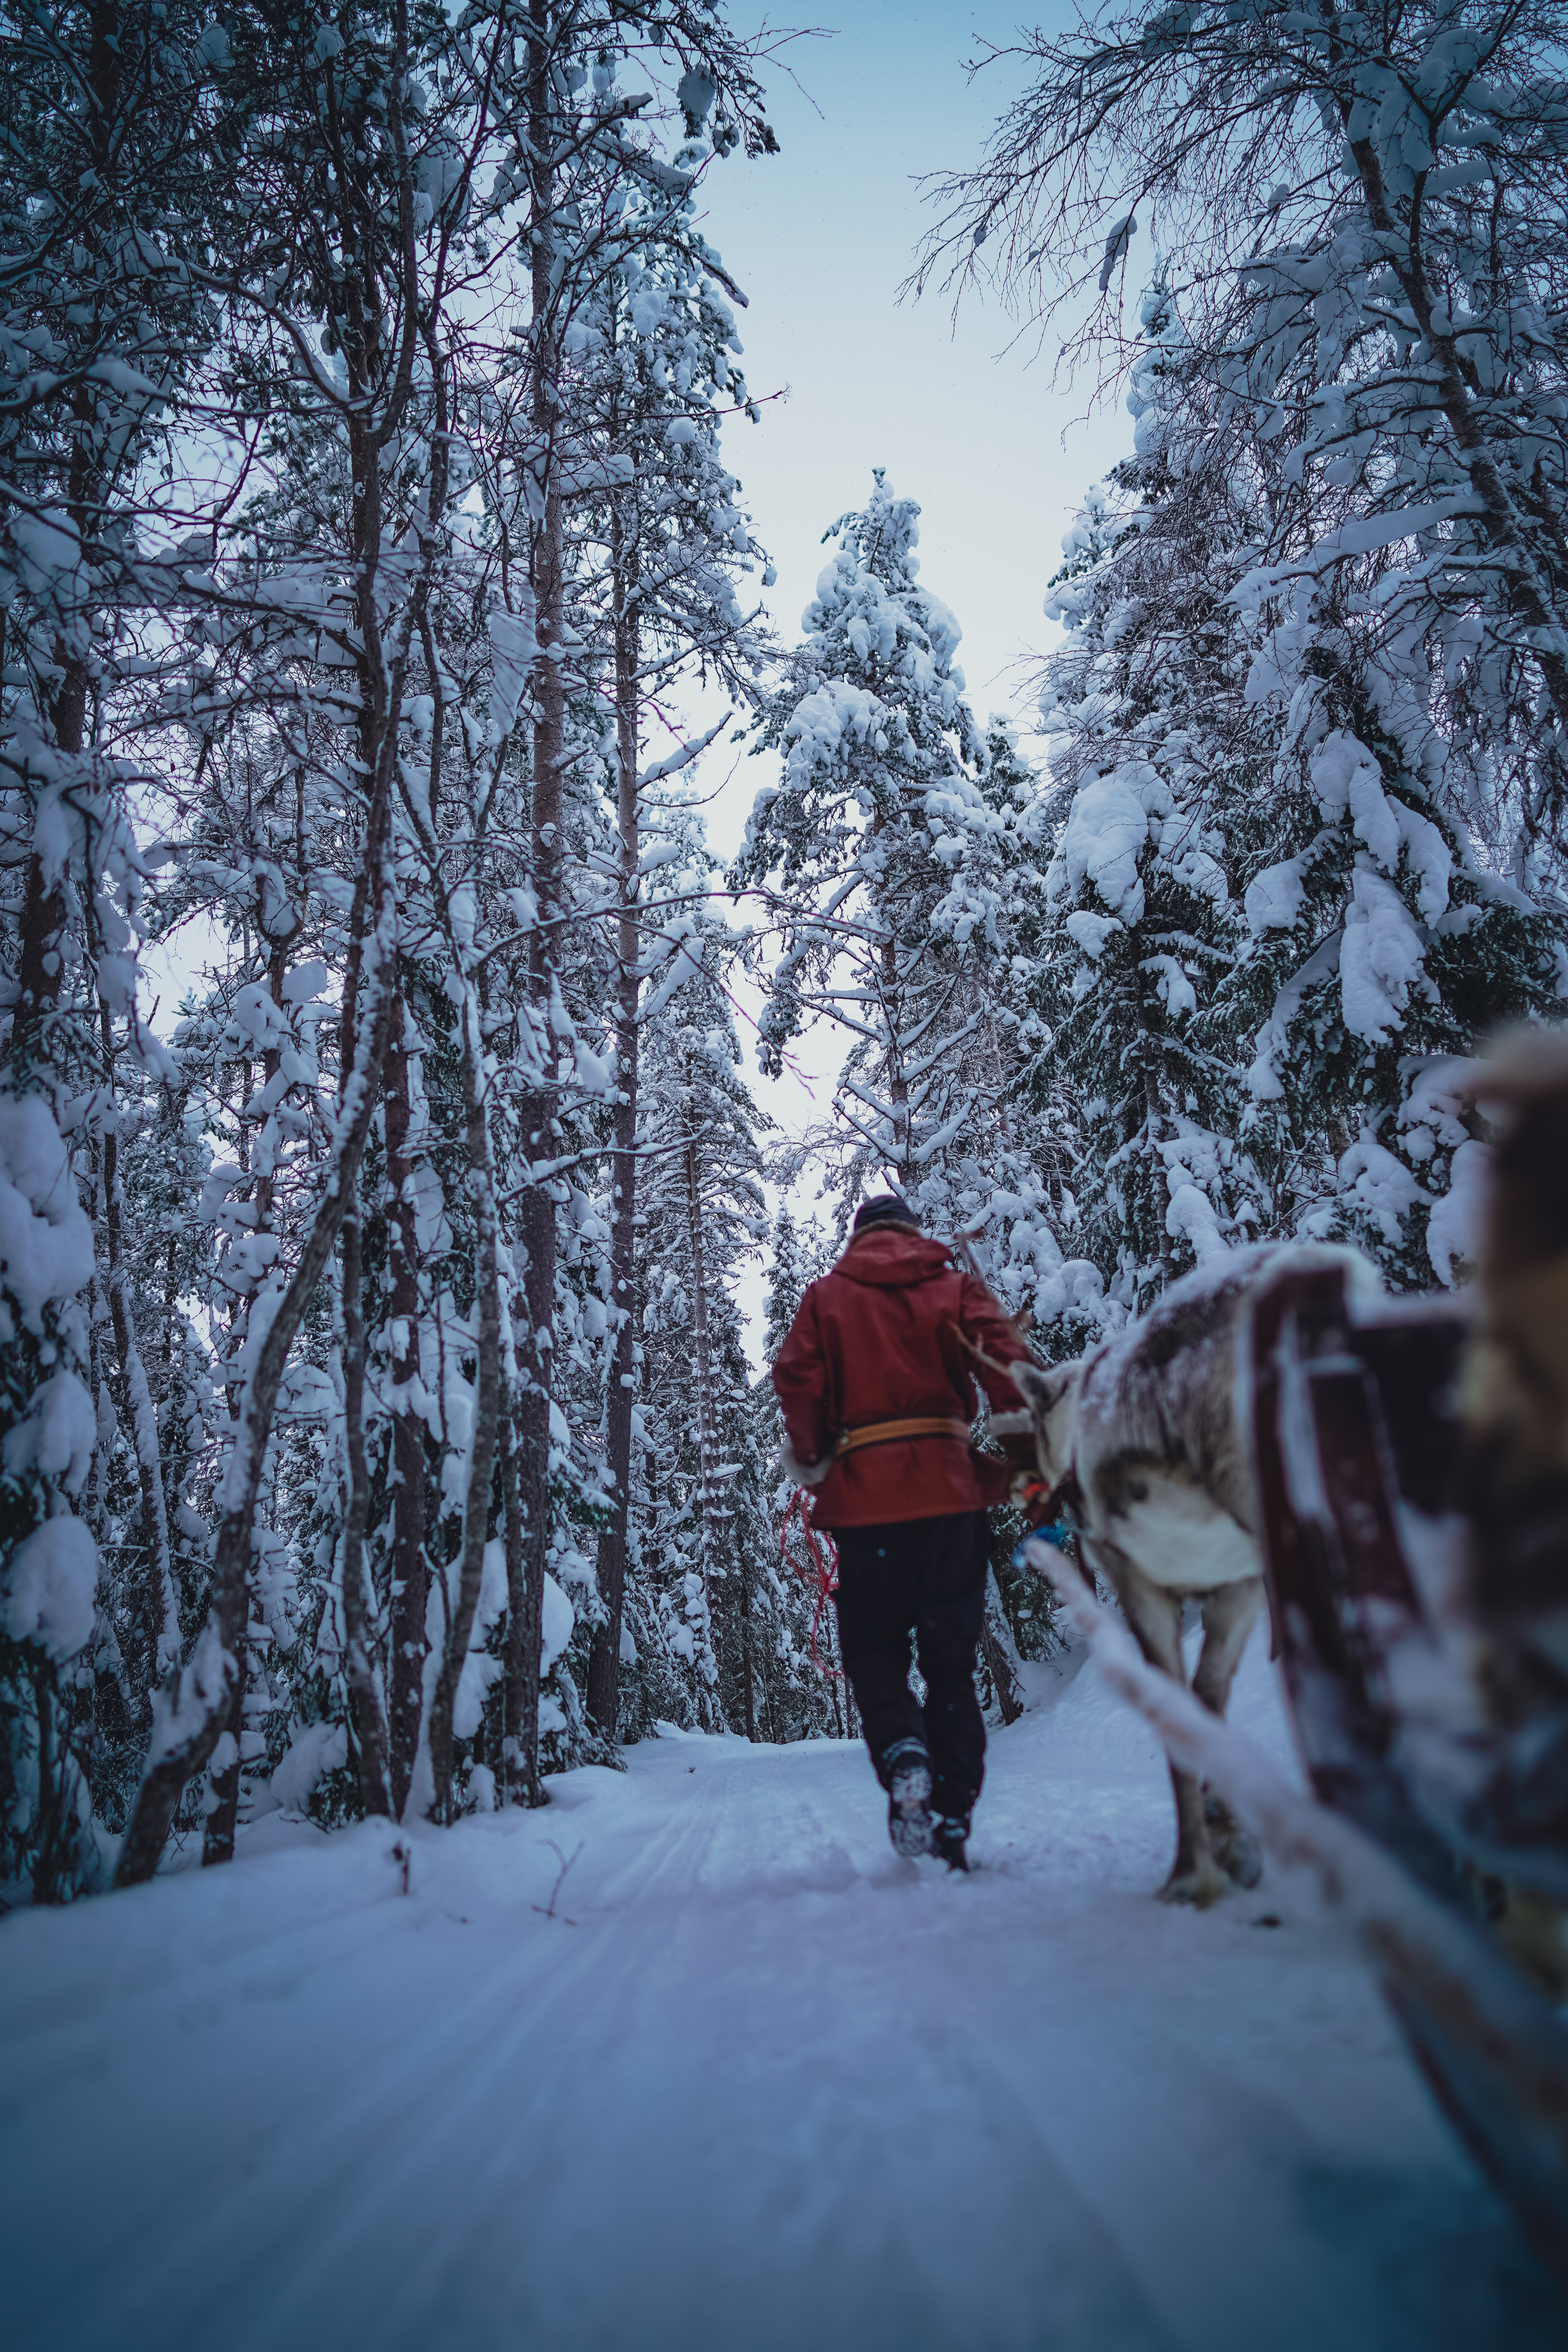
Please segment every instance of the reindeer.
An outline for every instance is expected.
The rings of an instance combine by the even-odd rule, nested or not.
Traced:
[[[1077,1509],[1086,1562],[1110,1582],[1146,1659],[1184,1686],[1186,1680],[1181,1638],[1184,1604],[1193,1600],[1201,1616],[1205,1640],[1191,1686],[1204,1705],[1223,1717],[1236,1671],[1261,1605],[1263,1584],[1245,1388],[1251,1294],[1284,1260],[1347,1265],[1353,1296],[1376,1297],[1380,1286],[1372,1265],[1353,1249],[1267,1244],[1239,1251],[1172,1286],[1149,1314],[1080,1360],[1050,1368],[1023,1361],[1009,1367],[1028,1413],[993,1421],[997,1436],[1030,1433],[1041,1475],[1052,1491]],[[1173,1764],[1178,1849],[1160,1899],[1206,1907],[1233,1883],[1250,1887],[1261,1873],[1257,1848],[1220,1801]]]

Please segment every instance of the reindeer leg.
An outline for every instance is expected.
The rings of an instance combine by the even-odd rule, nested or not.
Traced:
[[[1199,1600],[1205,1639],[1192,1684],[1194,1693],[1211,1712],[1223,1718],[1234,1676],[1261,1604],[1262,1580],[1249,1578],[1212,1590]],[[1236,1884],[1247,1889],[1256,1885],[1262,1874],[1262,1857],[1255,1840],[1236,1820],[1218,1795],[1205,1793],[1204,1806],[1211,1848],[1221,1869]]]
[[[1095,1547],[1120,1594],[1131,1630],[1149,1663],[1184,1687],[1186,1679],[1181,1644],[1182,1596],[1160,1588],[1140,1571],[1128,1556],[1109,1544]],[[1211,1850],[1200,1783],[1194,1776],[1170,1765],[1177,1822],[1177,1851],[1169,1878],[1159,1891],[1161,1900],[1205,1907],[1225,1892],[1227,1882]]]

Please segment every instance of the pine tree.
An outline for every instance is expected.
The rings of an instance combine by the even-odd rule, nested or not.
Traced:
[[[1473,1182],[1481,1164],[1480,1129],[1454,1064],[1488,1035],[1520,1019],[1561,1017],[1564,1003],[1559,926],[1500,877],[1483,871],[1441,796],[1442,745],[1416,706],[1380,692],[1380,673],[1360,667],[1353,635],[1326,616],[1313,627],[1275,767],[1268,857],[1247,880],[1245,903],[1251,937],[1230,982],[1235,1005],[1256,1035],[1242,1131],[1254,1162],[1269,1172],[1273,1229],[1353,1239],[1370,1252],[1397,1288],[1459,1281],[1471,1270]]]
[[[778,946],[759,1048],[763,1068],[776,1075],[790,1040],[810,1021],[826,1019],[853,1040],[835,1095],[833,1139],[843,1158],[834,1181],[847,1199],[892,1181],[940,1223],[950,1212],[943,1171],[968,1142],[994,1129],[999,1068],[986,1028],[987,965],[999,952],[1000,871],[1008,863],[1007,817],[983,795],[973,772],[984,749],[953,657],[961,633],[951,613],[918,580],[916,503],[896,498],[879,471],[869,505],[831,527],[840,551],[820,578],[789,680],[763,716],[760,746],[782,753],[783,781],[759,794],[731,882],[760,899],[771,918],[764,935]]]
[[[1212,1009],[1234,956],[1240,924],[1228,875],[1266,753],[1244,698],[1247,650],[1226,598],[1245,556],[1247,516],[1237,509],[1237,478],[1220,466],[1194,425],[1186,344],[1163,280],[1143,300],[1144,345],[1129,400],[1138,418],[1138,450],[1112,477],[1118,505],[1100,495],[1067,543],[1070,562],[1054,587],[1069,638],[1048,667],[1043,712],[1055,734],[1051,771],[1067,801],[1047,882],[1057,929],[1046,958],[1057,982],[1052,1064],[1070,1078],[1081,1100],[1089,1190],[1080,1201],[1089,1254],[1108,1274],[1113,1304],[1136,1313],[1173,1277],[1257,1230],[1262,1219],[1251,1173],[1234,1146],[1239,1110],[1235,1072],[1217,1041]]]
[[[647,1280],[642,1316],[646,1391],[664,1435],[662,1444],[645,1453],[645,1473],[652,1482],[641,1549],[645,1593],[655,1593],[668,1654],[683,1656],[689,1669],[689,1706],[704,1727],[720,1728],[727,1717],[721,1664],[725,1628],[749,1601],[753,1580],[737,1549],[736,1517],[730,1491],[742,1465],[725,1455],[721,1437],[745,1389],[737,1319],[726,1288],[759,1246],[766,1224],[758,1136],[763,1119],[740,1076],[740,1050],[720,971],[731,937],[710,918],[687,918],[685,935],[644,1013],[643,1132],[648,1157],[645,1178]],[[689,817],[672,808],[664,822],[670,841],[700,856]]]

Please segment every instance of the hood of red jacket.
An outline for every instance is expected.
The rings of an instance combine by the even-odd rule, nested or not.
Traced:
[[[834,1268],[836,1274],[857,1283],[883,1287],[900,1287],[918,1284],[952,1269],[950,1247],[903,1225],[873,1226],[856,1237]]]

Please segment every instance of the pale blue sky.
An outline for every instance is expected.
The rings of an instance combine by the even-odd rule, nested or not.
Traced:
[[[754,427],[740,421],[727,428],[726,451],[780,577],[766,601],[784,642],[792,642],[825,559],[820,534],[840,512],[863,502],[879,464],[897,491],[920,499],[922,579],[954,612],[965,634],[959,656],[977,717],[1007,706],[1019,691],[1018,660],[1055,638],[1040,609],[1065,530],[1088,486],[1131,446],[1131,421],[1120,401],[1085,421],[1091,386],[1053,387],[1049,354],[1031,362],[1032,343],[1004,353],[1013,330],[1000,306],[966,299],[954,329],[949,300],[939,293],[900,304],[896,296],[929,217],[914,175],[972,163],[1017,83],[1005,61],[967,83],[962,66],[982,35],[1006,41],[1024,13],[1016,0],[942,6],[918,0],[833,0],[817,20],[836,29],[789,52],[805,94],[773,68],[767,85],[783,154],[754,162],[737,155],[710,170],[704,230],[751,300],[740,323],[752,393],[790,390]],[[710,814],[713,845],[726,855],[735,844],[761,774],[749,761]]]

